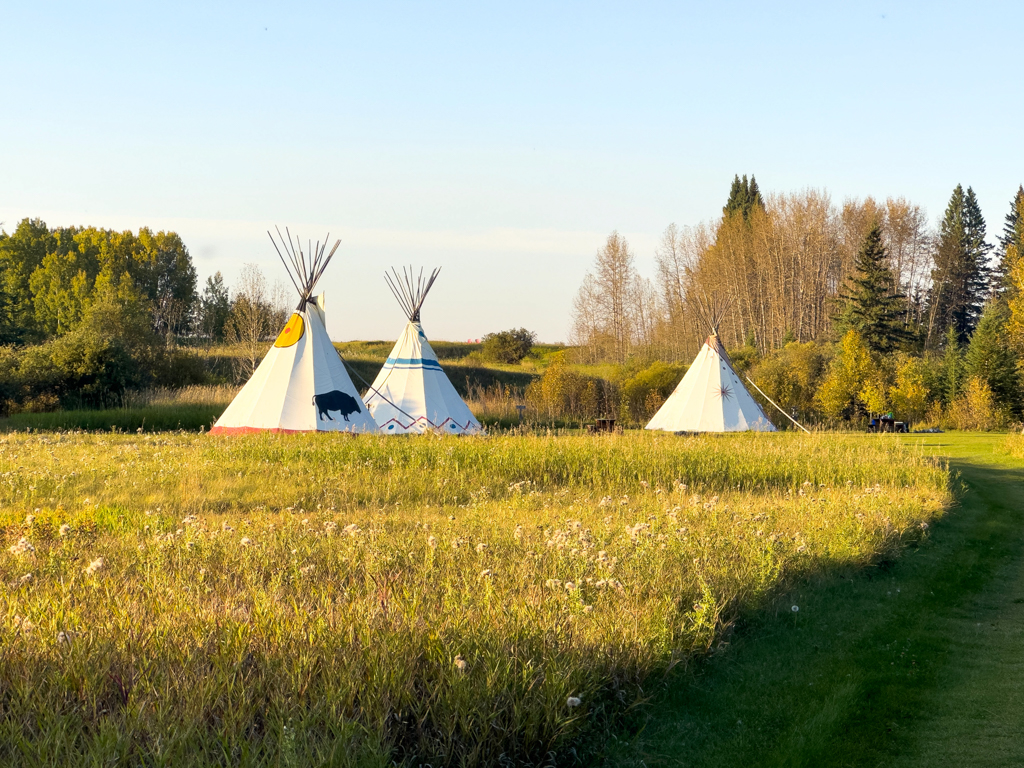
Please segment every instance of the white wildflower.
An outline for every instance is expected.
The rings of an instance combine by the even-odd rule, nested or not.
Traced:
[[[484,569],[479,573],[479,578],[488,578],[493,575],[493,571],[490,569]]]
[[[572,696],[569,696],[566,703],[569,708],[575,708],[581,705],[582,702],[580,698]]]
[[[791,611],[795,613],[800,611],[798,610],[800,610],[798,605],[794,605],[791,607]]]
[[[35,628],[35,624],[25,617],[16,614],[13,618],[15,628],[23,632],[28,632]]]
[[[91,562],[84,572],[88,575],[93,575],[104,567],[104,559],[100,557]]]
[[[70,533],[71,527],[69,524],[65,523],[60,526],[59,531],[59,536],[64,537]]]
[[[468,664],[462,655],[458,654],[454,660],[454,665],[459,673],[465,673],[468,668]]]
[[[26,525],[32,525],[35,519],[35,515],[34,514],[30,514],[26,516],[24,523]]]
[[[437,539],[432,535],[428,537],[427,542],[428,546],[432,549],[436,549],[437,545]]]
[[[70,645],[71,639],[71,633],[64,631],[59,631],[56,637],[56,640],[59,645]]]
[[[18,585],[23,585],[28,583],[32,581],[33,577],[33,573],[26,573],[21,576],[18,580]]]
[[[488,548],[487,544],[482,542],[477,544],[475,548],[477,553],[481,553]]]
[[[17,543],[9,547],[9,552],[15,555],[31,554],[35,552],[35,547],[23,536]]]
[[[343,533],[345,533],[351,537],[355,537],[362,531],[355,523],[350,523],[343,529]]]
[[[240,545],[244,547],[248,546],[252,543],[250,538],[248,537],[243,537],[240,541]]]

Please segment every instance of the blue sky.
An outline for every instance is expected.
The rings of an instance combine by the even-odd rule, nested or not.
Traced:
[[[23,216],[41,216],[51,225],[173,228],[184,236],[202,278],[220,269],[231,283],[243,262],[257,262],[271,279],[286,279],[264,231],[276,223],[315,240],[330,232],[344,241],[321,286],[327,291],[330,332],[335,339],[396,337],[404,321],[381,276],[385,267],[410,263],[444,268],[424,311],[425,328],[433,338],[464,339],[523,325],[550,341],[566,338],[572,298],[596,251],[613,228],[627,235],[641,271],[651,274],[655,243],[668,223],[695,224],[719,214],[734,173],[754,173],[766,192],[826,187],[837,202],[848,196],[904,195],[939,216],[955,184],[973,185],[994,234],[1024,173],[1023,3],[856,3],[362,3],[358,4],[174,3],[21,3],[3,8],[4,41],[0,48],[0,220],[9,232]]]

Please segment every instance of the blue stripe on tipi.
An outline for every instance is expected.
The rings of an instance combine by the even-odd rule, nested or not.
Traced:
[[[414,368],[421,367],[427,369],[441,371],[442,369],[438,361],[429,359],[417,358],[392,358],[388,357],[385,365],[395,367],[403,367]]]

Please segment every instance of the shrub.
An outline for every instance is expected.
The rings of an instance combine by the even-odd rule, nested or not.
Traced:
[[[750,377],[769,397],[781,407],[804,419],[816,413],[815,396],[826,368],[827,358],[826,349],[813,342],[802,343],[792,342],[760,361],[752,370]]]
[[[485,359],[495,362],[510,364],[517,364],[530,353],[532,347],[536,340],[536,335],[524,328],[519,328],[488,334],[483,339],[482,353]]]
[[[979,377],[971,377],[967,382],[962,395],[953,402],[948,411],[947,420],[950,425],[960,430],[974,430],[987,431],[1001,427],[1005,420],[1004,416],[998,408],[992,390],[986,381]]]
[[[621,385],[621,400],[623,417],[638,421],[648,421],[671,394],[689,366],[659,362],[655,362],[624,381]]]
[[[926,373],[924,361],[919,358],[903,357],[898,364],[896,372],[896,383],[890,390],[890,398],[897,416],[910,421],[918,421],[924,416],[927,408],[929,391],[926,385]]]
[[[553,418],[589,419],[611,411],[609,404],[611,388],[607,382],[586,375],[570,367],[565,361],[564,355],[560,353],[555,355],[542,377],[527,388],[527,400],[535,411],[542,412]]]

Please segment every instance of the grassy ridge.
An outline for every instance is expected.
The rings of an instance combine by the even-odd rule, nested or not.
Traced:
[[[585,744],[642,697],[644,681],[708,649],[738,611],[755,607],[794,577],[844,564],[856,566],[894,553],[949,501],[945,469],[892,440],[828,436],[763,435],[686,439],[643,434],[596,439],[565,437],[495,437],[473,440],[255,436],[232,440],[188,435],[15,435],[0,438],[0,581],[10,586],[0,594],[0,702],[0,762],[76,764],[114,759],[179,765],[386,764],[391,760],[452,764],[539,763]]]

